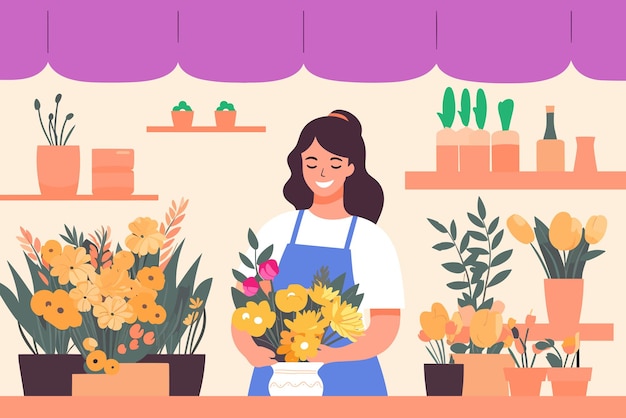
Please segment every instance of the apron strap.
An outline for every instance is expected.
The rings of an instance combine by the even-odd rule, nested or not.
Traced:
[[[357,218],[357,216],[353,216],[352,219],[350,227],[348,233],[345,246],[344,249],[349,249],[355,226]]]
[[[295,243],[301,222],[303,216],[304,210],[299,210],[296,222],[293,230],[292,235],[290,242],[290,244],[295,244]]]

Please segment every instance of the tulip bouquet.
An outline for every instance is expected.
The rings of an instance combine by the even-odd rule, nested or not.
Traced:
[[[511,234],[519,241],[524,244],[530,244],[541,264],[547,277],[555,279],[560,278],[582,278],[583,270],[587,261],[592,259],[602,254],[604,250],[589,250],[589,245],[598,243],[604,236],[607,225],[607,219],[602,215],[594,215],[589,218],[584,228],[579,220],[573,217],[568,212],[559,212],[554,217],[549,227],[535,216],[535,225],[533,229],[524,218],[516,214],[510,216],[507,221],[507,226]],[[539,252],[532,242],[536,239],[539,247]]]
[[[425,348],[436,364],[445,364],[449,362],[446,352],[444,341],[444,337],[448,345],[452,344],[456,336],[461,333],[463,325],[459,312],[456,312],[450,317],[445,307],[441,303],[437,302],[431,305],[431,310],[422,312],[420,316],[420,323],[422,328],[418,335],[419,339],[424,342],[430,344]]]
[[[273,279],[279,272],[278,262],[270,258],[274,247],[269,246],[257,255],[258,242],[253,230],[248,230],[248,243],[254,251],[254,261],[242,253],[238,253],[243,264],[254,271],[254,275],[250,277],[233,268],[233,274],[238,283],[236,287],[232,287],[232,297],[236,309],[232,316],[232,323],[235,328],[251,335],[257,344],[275,351],[277,361],[296,362],[308,361],[316,356],[321,343],[330,346],[346,339],[353,342],[365,332],[361,314],[358,310],[364,294],[357,294],[358,284],[342,291],[345,273],[330,281],[328,268],[322,266],[315,275],[309,288],[296,284],[291,284],[285,289],[274,291]]]

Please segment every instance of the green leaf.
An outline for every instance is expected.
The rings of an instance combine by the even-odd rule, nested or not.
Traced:
[[[478,256],[481,255],[488,255],[489,253],[486,249],[479,247],[471,247],[467,249],[469,252]]]
[[[460,354],[465,353],[469,348],[469,346],[462,343],[455,343],[450,346],[450,350],[455,353]]]
[[[471,107],[469,90],[466,88],[462,90],[461,103],[461,109],[457,112],[461,118],[462,123],[466,128],[469,124],[471,113]]]
[[[468,211],[467,215],[470,221],[476,226],[480,228],[484,228],[484,224],[482,220],[480,219],[475,215],[469,212]]]
[[[512,251],[511,249],[502,252],[496,255],[492,260],[490,266],[493,267],[497,266],[505,262],[511,257]]]
[[[193,293],[192,297],[195,299],[198,298],[204,301],[205,301],[204,307],[205,305],[206,307],[208,297],[211,289],[212,283],[213,278],[208,278],[200,282],[196,289]]]
[[[465,281],[453,281],[455,282],[451,282],[447,283],[447,286],[452,289],[457,290],[461,290],[469,287],[469,283]]]
[[[503,132],[509,130],[513,111],[514,107],[514,103],[512,99],[506,99],[498,103],[498,110],[502,128]]]
[[[481,303],[477,310],[484,309],[491,309],[493,305],[494,299],[492,298],[490,298]]]
[[[511,271],[509,268],[508,270],[504,270],[497,273],[489,282],[487,287],[491,287],[496,285],[503,281],[507,278]]]
[[[343,288],[346,274],[342,273],[333,280],[331,281],[330,285],[333,289],[343,291]]]
[[[483,234],[481,232],[477,231],[470,230],[468,232],[471,237],[471,238],[475,239],[479,241],[487,241],[487,237]]]
[[[477,280],[476,283],[476,285],[474,289],[474,295],[476,298],[483,294],[482,293],[484,289],[484,281],[482,280]]]
[[[544,341],[540,341],[535,344],[538,350],[543,350],[547,349],[551,347],[549,344]]]
[[[450,232],[452,239],[452,240],[456,240],[457,232],[456,224],[454,220],[452,220],[450,226]]]
[[[476,105],[473,109],[475,114],[475,118],[478,129],[483,129],[485,124],[487,109],[487,104],[485,94],[483,89],[479,88],[477,92],[476,101]]]
[[[483,202],[481,198],[479,197],[478,196],[477,207],[480,218],[484,221],[484,220],[486,216],[486,210]]]
[[[456,105],[455,101],[454,92],[451,87],[447,87],[444,93],[443,101],[442,106],[442,113],[437,113],[444,128],[449,128],[452,126],[454,119],[456,115]]]
[[[502,228],[496,235],[495,235],[492,241],[492,249],[496,249],[500,243],[503,237],[504,231]]]
[[[466,266],[472,266],[477,262],[478,254],[472,253],[470,251],[470,255],[462,262]]]
[[[253,229],[249,229],[248,232],[248,242],[251,247],[255,250],[259,249],[258,248],[258,241],[256,236],[252,230]]]
[[[251,300],[242,292],[234,287],[231,288],[232,297],[234,304],[236,308],[245,307],[247,303],[247,302]]]
[[[455,245],[451,242],[441,242],[439,243],[434,245],[432,248],[436,250],[440,251],[452,248]]]
[[[446,228],[440,223],[435,220],[428,218],[427,219],[433,227],[439,231],[439,232],[446,233],[448,232]]]
[[[463,273],[465,272],[465,268],[462,263],[454,262],[449,262],[447,263],[443,263],[442,266],[447,270],[453,273]]]
[[[259,265],[268,260],[269,260],[272,254],[273,250],[273,245],[270,245],[261,252],[256,261],[258,265]]]
[[[243,264],[249,268],[254,269],[255,267],[251,260],[245,255],[243,253],[239,252],[239,257]]]
[[[498,225],[499,221],[499,217],[496,217],[490,224],[487,231],[490,236],[495,231]]]
[[[501,351],[504,345],[504,342],[501,341],[496,343],[487,349],[487,353],[490,354],[499,354]]]
[[[590,260],[600,255],[606,251],[602,250],[590,250],[582,255],[582,259],[586,261]]]
[[[546,358],[551,366],[552,367],[563,367],[562,361],[561,360],[558,356],[553,353],[546,353]]]
[[[462,253],[466,250],[469,244],[470,236],[469,232],[466,232],[463,237],[461,241],[459,251]]]
[[[232,270],[233,275],[237,281],[242,282],[249,278],[242,273],[237,270],[233,269]]]

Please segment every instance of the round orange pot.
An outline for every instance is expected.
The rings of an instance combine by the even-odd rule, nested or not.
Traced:
[[[194,111],[171,111],[172,118],[173,124],[176,127],[186,128],[187,127],[191,127],[194,115]]]
[[[544,288],[547,314],[549,323],[559,327],[566,328],[568,332],[575,331],[580,321],[582,305],[584,285],[584,280],[581,278],[562,278],[558,279],[544,279]]]
[[[37,169],[38,181],[41,194],[53,198],[65,198],[76,196],[78,186],[80,171],[80,151],[79,146],[74,145],[70,146],[59,146],[41,145],[37,147]]]
[[[547,379],[551,381],[553,396],[586,396],[588,383],[591,379],[591,375],[592,369],[589,367],[568,367],[559,367],[555,368],[549,368],[547,371]]]
[[[509,384],[510,394],[512,396],[540,396],[542,382],[546,380],[547,368],[531,368],[523,367],[521,368],[505,368],[504,371],[505,377]]]
[[[230,128],[234,127],[236,118],[236,111],[232,111],[228,110],[229,111],[215,111],[215,115],[216,125],[218,127],[226,128]]]

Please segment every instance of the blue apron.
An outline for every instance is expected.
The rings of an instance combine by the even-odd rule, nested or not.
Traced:
[[[286,247],[280,262],[278,275],[274,278],[273,285],[275,291],[286,288],[291,284],[297,283],[307,288],[311,286],[314,274],[323,266],[327,266],[329,270],[329,279],[331,280],[345,272],[344,290],[354,285],[351,256],[350,245],[357,217],[353,216],[344,248],[323,247],[297,244],[295,243],[304,211],[300,209],[290,242]],[[332,363],[323,365],[319,370],[319,374],[322,379],[324,388],[323,396],[386,396],[387,392],[382,372],[377,357],[364,360]],[[269,396],[268,385],[272,372],[271,365],[254,369],[248,394],[250,396]],[[332,348],[342,346],[351,343],[346,337],[332,344]]]

